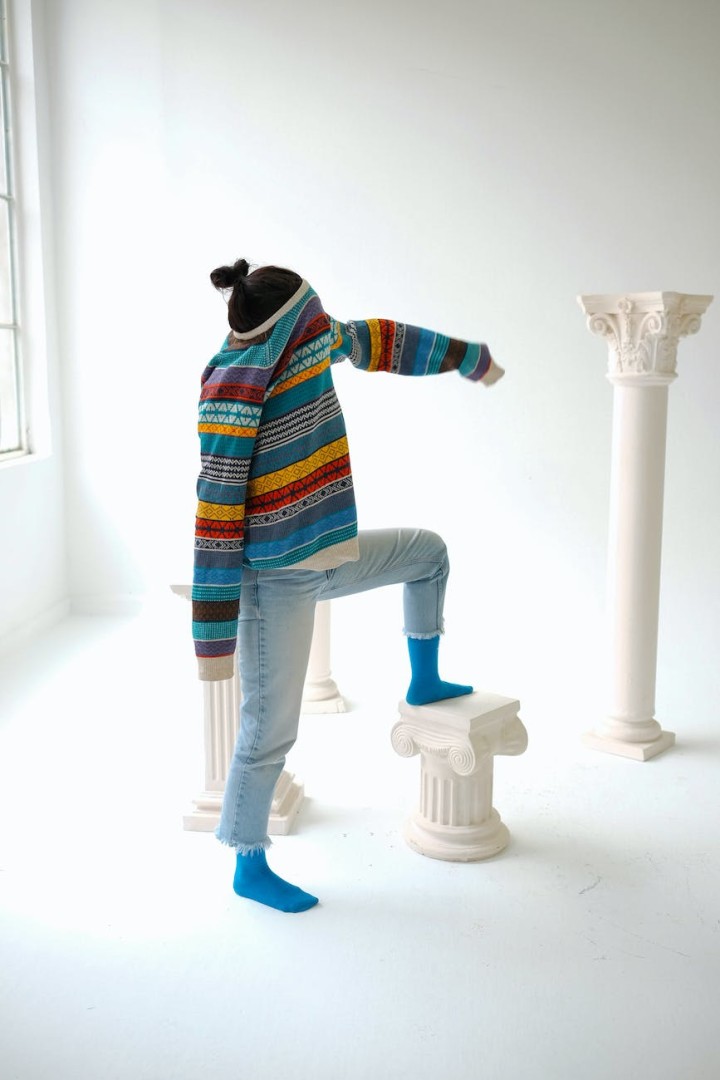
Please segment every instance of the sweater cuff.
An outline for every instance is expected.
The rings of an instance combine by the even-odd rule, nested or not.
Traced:
[[[492,363],[492,358],[488,346],[484,343],[477,345],[471,345],[467,347],[467,351],[458,368],[460,375],[474,382],[479,381],[486,375]]]
[[[491,358],[490,364],[487,370],[480,380],[485,386],[489,386],[498,381],[505,374],[505,370],[493,360]]]
[[[216,657],[197,657],[198,665],[198,673],[200,681],[217,681],[231,679],[234,675],[235,667],[234,654]]]

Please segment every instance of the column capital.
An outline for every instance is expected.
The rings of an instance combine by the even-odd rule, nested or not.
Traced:
[[[714,296],[659,291],[655,292],[579,295],[577,299],[586,316],[589,331],[607,340],[609,351],[608,379],[615,383],[649,386],[668,385],[676,376],[677,347],[680,338],[695,333],[700,329],[701,319]]]
[[[527,732],[518,716],[519,701],[486,692],[476,692],[470,695],[424,706],[410,706],[404,701],[399,703],[400,718],[391,731],[391,743],[399,756],[410,757],[422,752],[444,759],[457,776],[470,776],[477,771],[481,758],[496,755],[516,756],[523,753],[527,746]]]

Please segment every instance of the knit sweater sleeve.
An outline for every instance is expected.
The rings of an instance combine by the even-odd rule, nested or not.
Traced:
[[[344,322],[332,320],[333,340],[330,359],[333,363],[348,359],[357,368],[367,371],[381,371],[413,376],[437,374],[454,370],[472,381],[487,380],[488,385],[500,378],[504,370],[494,363],[487,345],[469,343],[411,325],[382,319]]]
[[[243,560],[245,503],[250,464],[261,415],[264,396],[275,365],[267,350],[255,349],[248,363],[238,364],[239,351],[228,342],[203,373],[198,425],[202,466],[197,485],[198,508],[196,517],[193,586],[193,635],[201,680],[227,679],[233,677]]]

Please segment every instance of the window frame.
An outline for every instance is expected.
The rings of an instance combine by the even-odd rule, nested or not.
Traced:
[[[42,463],[61,454],[62,403],[59,373],[58,327],[56,318],[53,207],[54,178],[50,133],[49,90],[47,75],[48,44],[44,0],[1,0],[7,17],[6,40],[10,63],[8,71],[12,111],[12,149],[14,212],[16,331],[16,357],[18,380],[20,449],[0,453],[0,477],[9,470],[43,468]]]
[[[7,0],[0,0],[0,90],[2,97],[2,123],[0,130],[2,145],[0,149],[4,163],[5,187],[0,192],[0,202],[4,204],[4,211],[7,216],[8,234],[8,259],[10,298],[9,310],[11,322],[0,322],[0,329],[10,332],[10,365],[11,378],[14,388],[14,400],[8,409],[14,414],[13,427],[17,432],[15,443],[3,449],[0,443],[0,463],[29,453],[25,411],[20,333],[19,273],[18,266],[17,195],[14,145],[13,74],[13,62],[9,6]]]

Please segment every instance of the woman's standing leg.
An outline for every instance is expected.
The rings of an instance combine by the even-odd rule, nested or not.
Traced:
[[[238,640],[238,659],[242,696],[238,737],[226,784],[221,819],[216,834],[221,841],[234,847],[238,853],[234,887],[237,893],[284,911],[302,911],[315,904],[318,900],[270,872],[265,860],[265,848],[270,845],[267,828],[274,789],[287,755],[296,738],[314,622],[315,595],[322,576],[308,571],[246,571],[242,588]]]

